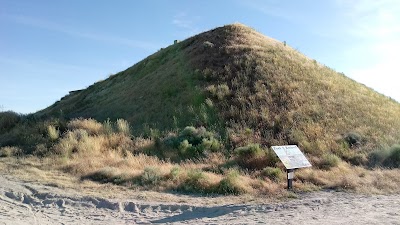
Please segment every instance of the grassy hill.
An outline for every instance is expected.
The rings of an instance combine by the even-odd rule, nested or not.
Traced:
[[[310,153],[333,151],[339,153],[345,144],[341,140],[350,139],[347,144],[366,150],[396,143],[400,141],[400,104],[305,56],[283,43],[267,37],[239,23],[218,28],[195,36],[161,50],[126,70],[94,84],[87,89],[73,92],[37,115],[63,115],[69,118],[78,117],[90,117],[99,120],[123,118],[129,121],[137,132],[143,132],[144,126],[165,130],[179,129],[189,125],[200,126],[213,126],[226,131],[233,146],[256,142],[266,146],[280,144],[297,144]]]
[[[283,167],[268,149],[272,145],[296,144],[304,151],[314,166],[297,175],[303,190],[318,187],[358,188],[369,187],[394,190],[400,180],[394,177],[395,171],[369,171],[375,166],[400,168],[400,125],[400,104],[389,98],[303,55],[286,44],[267,37],[250,28],[240,24],[234,24],[213,29],[162,49],[128,69],[96,83],[86,89],[72,92],[51,106],[30,116],[21,118],[9,112],[0,115],[0,147],[14,144],[20,147],[22,151],[47,156],[50,151],[68,159],[62,168],[79,176],[104,182],[125,183],[187,191],[221,193],[241,193],[256,190],[262,193],[273,192],[283,185],[282,174]],[[8,155],[19,150],[12,147],[2,148]],[[106,121],[102,124],[91,119],[72,119],[80,117]],[[40,118],[53,118],[44,122]]]

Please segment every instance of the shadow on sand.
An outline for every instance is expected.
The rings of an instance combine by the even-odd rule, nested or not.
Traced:
[[[163,223],[180,222],[188,220],[207,218],[214,218],[227,214],[231,213],[235,211],[240,210],[245,208],[245,206],[241,205],[240,206],[234,205],[227,205],[227,206],[205,207],[193,207],[192,210],[187,210],[180,214],[165,218],[151,221],[151,223]]]

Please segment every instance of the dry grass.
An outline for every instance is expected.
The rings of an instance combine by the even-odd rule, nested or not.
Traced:
[[[389,170],[385,170],[379,169],[369,170],[361,167],[349,165],[348,163],[343,162],[337,167],[333,168],[330,170],[305,169],[297,171],[296,176],[301,183],[297,183],[299,189],[306,188],[302,185],[308,185],[312,184],[319,187],[336,189],[349,190],[364,193],[376,194],[389,193],[399,193],[400,190],[398,186],[400,182],[400,177],[397,175],[400,171],[399,169]]]

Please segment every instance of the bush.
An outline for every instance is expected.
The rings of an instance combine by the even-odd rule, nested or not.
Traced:
[[[350,132],[345,135],[344,140],[351,148],[360,146],[361,144],[362,139],[361,135],[355,132]]]
[[[259,144],[250,144],[248,145],[243,147],[239,147],[234,150],[235,155],[241,158],[247,158],[263,156],[265,153],[263,149],[261,148]]]
[[[384,165],[391,168],[400,168],[400,145],[395,145],[390,148],[389,153],[390,153],[388,158],[384,161]]]
[[[181,172],[181,168],[178,166],[176,166],[172,168],[170,172],[170,175],[169,175],[172,180],[175,181],[179,180],[179,177]]]
[[[236,160],[239,165],[244,168],[253,170],[256,169],[262,169],[266,167],[267,166],[274,166],[278,160],[277,161],[277,156],[270,150],[265,150],[261,148],[259,144],[250,144],[248,145],[243,147],[239,147],[234,150],[234,155],[236,156]]]
[[[395,145],[390,148],[385,149],[383,150],[379,150],[371,152],[368,157],[369,163],[371,167],[378,166],[389,168],[400,168],[400,145]]]
[[[275,181],[277,182],[282,180],[283,178],[283,173],[281,169],[280,168],[268,167],[267,167],[262,170],[261,175],[262,175],[269,178],[270,180]]]
[[[7,111],[5,112],[0,112],[0,133],[6,132],[13,128],[20,120],[21,119],[20,115],[12,111]]]
[[[155,185],[159,183],[162,179],[162,176],[159,168],[151,167],[146,167],[140,178],[140,180],[142,185]]]
[[[232,93],[231,92],[228,85],[226,84],[220,84],[216,86],[215,85],[211,85],[207,87],[207,90],[211,95],[219,100],[221,100],[227,96],[228,96]]]
[[[241,184],[240,186],[239,173],[237,170],[230,170],[226,176],[220,182],[217,188],[217,192],[221,194],[232,194],[236,195],[245,193],[247,191],[246,190]]]
[[[187,174],[186,179],[179,185],[177,189],[180,191],[191,193],[213,193],[214,191],[206,175],[200,170],[191,170],[187,172]]]
[[[163,144],[169,148],[176,149],[181,158],[198,158],[203,157],[209,152],[215,152],[221,149],[222,146],[214,133],[208,131],[203,127],[197,128],[190,126],[188,126],[181,131],[178,136],[174,135],[168,137],[164,139]]]
[[[319,168],[327,170],[333,167],[335,167],[339,165],[340,159],[337,155],[329,153],[327,153],[323,155],[320,162],[319,161],[318,166]]]

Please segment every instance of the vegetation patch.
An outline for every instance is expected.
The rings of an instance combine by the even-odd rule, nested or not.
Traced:
[[[219,151],[223,149],[223,146],[220,142],[217,135],[215,133],[208,131],[203,127],[196,128],[191,126],[185,128],[177,135],[173,134],[163,140],[162,144],[167,148],[169,148],[178,153],[180,159],[195,158],[200,158],[206,156],[206,154]]]
[[[378,166],[388,168],[400,168],[400,145],[394,145],[390,148],[389,148],[382,150],[374,151],[369,154],[369,158],[370,166],[374,167]]]
[[[278,182],[284,180],[284,174],[280,168],[272,167],[266,167],[261,171],[261,175],[268,178],[273,181]]]
[[[246,169],[254,170],[261,169],[267,166],[274,166],[277,162],[278,160],[276,155],[270,149],[266,150],[261,148],[259,144],[250,144],[248,145],[243,147],[239,147],[234,150],[234,155],[235,153],[237,163],[242,167]]]

